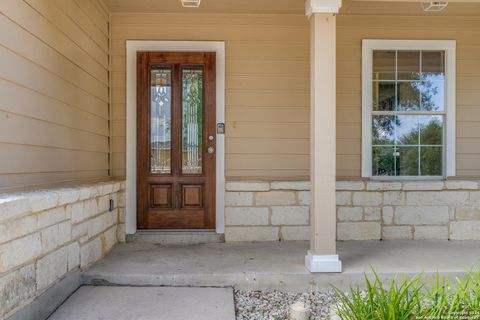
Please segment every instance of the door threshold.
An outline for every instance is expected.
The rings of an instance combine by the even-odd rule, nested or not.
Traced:
[[[142,234],[163,233],[216,233],[216,229],[138,229],[136,234],[140,233]]]
[[[194,244],[217,243],[225,242],[224,234],[219,234],[213,229],[200,229],[202,230],[194,229],[149,229],[147,230],[138,230],[136,234],[132,235],[127,235],[127,242],[142,243],[148,243],[164,245],[190,245]]]

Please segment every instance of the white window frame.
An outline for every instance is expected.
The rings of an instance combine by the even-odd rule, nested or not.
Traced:
[[[399,179],[435,179],[451,177],[456,175],[456,153],[455,149],[456,135],[456,70],[456,40],[369,40],[366,39],[362,41],[362,177],[377,179],[386,179],[390,180]],[[374,50],[441,50],[445,51],[446,58],[445,73],[445,104],[444,143],[444,162],[443,177],[413,176],[372,176],[372,108],[373,104],[372,89],[372,63]]]

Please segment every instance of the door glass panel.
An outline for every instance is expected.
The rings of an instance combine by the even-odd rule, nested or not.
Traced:
[[[171,173],[171,100],[172,92],[171,88],[172,72],[170,67],[157,67],[151,69],[151,99],[150,122],[151,127],[150,134],[150,146],[151,158],[150,169],[151,173]]]
[[[199,67],[186,67],[182,68],[182,173],[187,174],[197,174],[202,173],[202,130],[203,88],[203,69],[200,65]]]

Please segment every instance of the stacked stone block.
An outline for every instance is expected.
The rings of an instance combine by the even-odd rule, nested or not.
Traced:
[[[119,180],[91,184],[21,193],[6,193],[0,195],[0,318],[6,317],[38,296],[70,272],[87,267],[105,255],[117,242],[117,232],[120,219],[120,211],[124,212],[124,194],[125,184]],[[114,200],[115,206],[111,212],[109,203],[110,198]]]
[[[448,181],[416,181],[394,182],[368,181],[337,181],[337,236],[339,240],[372,240],[376,239],[395,240],[457,240],[480,239],[480,202],[475,202],[480,193],[478,181],[446,180]]]
[[[233,182],[227,182],[225,200],[225,212],[226,228],[225,233],[226,241],[278,241],[307,240],[309,236],[309,192],[310,186],[309,182]]]
[[[464,240],[480,240],[480,190],[478,181],[454,180],[445,181],[338,181],[336,194],[337,210],[337,236],[338,240]],[[226,184],[226,241],[270,241],[309,240],[309,223],[310,187],[308,182],[271,182],[259,181],[253,182],[233,181]]]

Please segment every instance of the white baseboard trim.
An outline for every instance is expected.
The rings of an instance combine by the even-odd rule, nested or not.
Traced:
[[[308,251],[305,257],[305,263],[306,267],[309,271],[313,273],[317,272],[328,273],[338,273],[342,272],[342,264],[339,259],[338,255],[312,255],[310,251]]]

